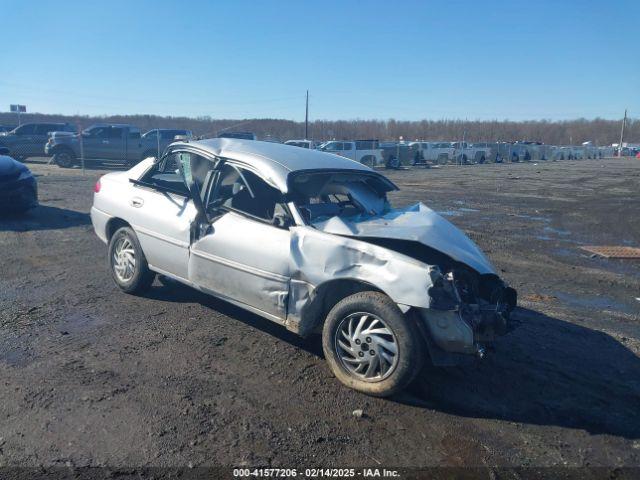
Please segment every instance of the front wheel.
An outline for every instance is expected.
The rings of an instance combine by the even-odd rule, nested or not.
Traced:
[[[110,239],[108,251],[109,264],[113,279],[118,287],[125,292],[130,294],[141,292],[149,288],[153,282],[156,274],[150,270],[145,256],[134,231],[129,227],[122,227],[116,231]]]
[[[53,159],[54,163],[58,165],[59,167],[64,168],[70,168],[74,166],[75,162],[75,157],[68,152],[64,151],[54,154]]]
[[[354,294],[337,303],[328,314],[323,329],[323,348],[326,360],[335,376],[345,385],[356,390],[370,395],[383,397],[392,395],[406,387],[420,370],[424,360],[423,347],[420,334],[412,319],[405,317],[394,302],[382,292],[367,291]]]

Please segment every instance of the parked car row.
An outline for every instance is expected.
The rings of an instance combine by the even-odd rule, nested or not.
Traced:
[[[376,139],[316,141],[307,139],[286,140],[285,145],[308,149],[316,149],[350,159],[371,167],[399,168],[409,166],[423,166],[453,164],[474,164],[550,160],[595,159],[613,155],[613,147],[597,147],[588,142],[578,146],[553,146],[531,141],[474,143],[461,141],[390,141],[382,142]],[[51,157],[51,162],[65,168],[79,164],[82,158],[85,162],[117,162],[131,166],[150,156],[158,157],[173,141],[194,138],[191,131],[182,129],[153,129],[143,134],[139,128],[128,124],[101,123],[93,125],[79,133],[75,125],[67,123],[43,123],[25,123],[8,131],[0,132],[0,148],[6,148],[15,159],[22,161],[30,157],[45,156]],[[241,131],[219,131],[216,137],[248,140],[257,140],[256,133]]]
[[[150,156],[159,156],[169,144],[178,139],[193,138],[192,131],[180,129],[153,129],[143,134],[139,128],[126,124],[96,124],[78,133],[76,126],[66,123],[28,123],[7,132],[0,133],[0,148],[6,148],[10,155],[17,160],[24,160],[30,157],[47,156],[52,158],[52,162],[62,167],[67,168],[74,166],[83,158],[85,162],[108,161],[120,162],[130,166]]]
[[[473,143],[468,142],[396,141],[380,142],[376,140],[331,141],[315,146],[312,140],[290,140],[284,144],[306,148],[316,148],[352,159],[369,166],[383,166],[387,168],[399,168],[405,166],[457,164],[471,164],[555,160],[591,159],[602,158],[613,155],[613,147],[597,147],[586,143],[580,146],[553,146],[531,141],[511,142],[495,142]]]

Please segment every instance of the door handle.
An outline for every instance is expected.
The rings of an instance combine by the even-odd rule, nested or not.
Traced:
[[[134,207],[135,208],[140,208],[144,203],[143,199],[139,197],[133,197],[130,201],[130,205]]]

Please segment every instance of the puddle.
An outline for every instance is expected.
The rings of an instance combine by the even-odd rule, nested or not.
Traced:
[[[446,210],[442,211],[437,211],[435,212],[442,216],[448,216],[452,217],[456,216],[460,216],[461,214],[459,211],[455,210]]]
[[[443,216],[455,217],[460,216],[464,213],[469,213],[478,212],[481,210],[472,208],[465,207],[461,207],[459,208],[447,210],[438,210],[435,212]]]
[[[6,362],[10,366],[16,367],[23,366],[29,363],[30,359],[29,355],[24,349],[15,348],[1,354],[0,355],[0,361]]]
[[[602,296],[596,296],[584,297],[562,292],[554,292],[554,295],[562,302],[570,306],[592,309],[610,309],[620,311],[626,313],[634,313],[634,310],[625,304],[616,301],[610,298]]]
[[[553,233],[557,235],[566,236],[571,234],[571,232],[566,230],[558,229],[551,227],[548,226],[544,227],[543,231],[547,233]]]
[[[73,314],[65,317],[64,321],[59,323],[56,328],[64,335],[71,333],[76,333],[99,327],[107,322],[103,319],[100,319],[89,315],[77,314]]]
[[[551,221],[551,219],[547,217],[530,215],[528,214],[508,214],[508,216],[530,220],[535,221],[547,222],[547,223]]]

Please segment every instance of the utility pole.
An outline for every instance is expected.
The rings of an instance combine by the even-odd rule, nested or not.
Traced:
[[[307,89],[306,94],[306,100],[305,119],[305,135],[304,139],[307,140],[309,139],[308,134],[308,121],[309,93]]]
[[[623,145],[624,133],[626,125],[627,115],[627,109],[625,109],[624,117],[622,122],[620,140],[618,150],[618,157],[622,157],[622,151]]]

